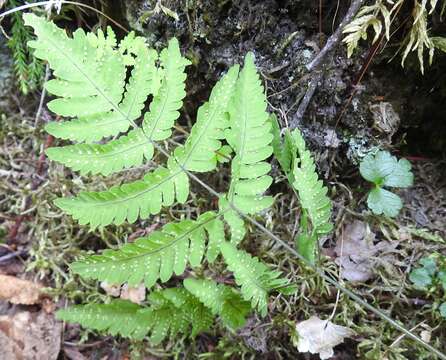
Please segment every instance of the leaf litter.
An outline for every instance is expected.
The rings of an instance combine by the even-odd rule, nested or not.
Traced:
[[[357,220],[347,224],[345,229],[338,238],[336,243],[335,250],[337,257],[335,261],[341,268],[341,277],[346,280],[354,282],[364,282],[374,277],[376,268],[379,263],[391,263],[395,260],[392,254],[399,243],[395,242],[381,241],[375,244],[376,235],[370,229],[367,223]]]

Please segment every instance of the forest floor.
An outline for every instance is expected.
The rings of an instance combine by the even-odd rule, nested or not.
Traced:
[[[386,51],[377,56],[359,85],[354,83],[367,57],[367,47],[348,60],[342,46],[336,50],[304,117],[295,119],[299,101],[305,89],[298,74],[319,49],[325,37],[318,34],[317,7],[269,0],[261,2],[246,2],[238,6],[224,2],[215,9],[205,3],[190,11],[173,2],[169,6],[181,17],[178,23],[163,14],[154,15],[146,25],[137,24],[133,14],[141,11],[141,1],[129,2],[123,16],[128,26],[141,32],[156,46],[161,46],[169,36],[178,36],[185,54],[194,64],[188,69],[187,98],[173,138],[180,143],[194,119],[197,106],[206,99],[214,82],[230,63],[239,63],[247,51],[253,50],[266,87],[270,111],[276,113],[283,127],[296,120],[317,162],[318,172],[328,187],[333,206],[334,231],[321,241],[318,267],[389,317],[441,351],[446,352],[446,319],[439,314],[438,305],[446,299],[445,291],[435,288],[421,292],[408,278],[412,270],[420,267],[419,260],[433,254],[446,255],[446,169],[444,119],[444,91],[429,92],[446,65],[444,57],[423,78],[411,64],[405,69],[394,63],[389,63]],[[46,296],[38,301],[0,301],[0,348],[13,353],[21,352],[30,359],[123,359],[132,358],[224,359],[318,359],[317,355],[300,354],[293,342],[296,324],[314,315],[353,330],[354,334],[335,349],[334,359],[435,359],[434,355],[327,282],[283,247],[253,226],[244,242],[245,249],[291,277],[300,290],[290,297],[275,296],[266,319],[252,315],[244,328],[232,334],[219,327],[193,340],[179,337],[157,347],[84,330],[80,326],[55,322],[53,312],[71,303],[104,301],[117,291],[73,275],[68,269],[70,262],[87,251],[115,248],[126,239],[131,240],[185,214],[214,207],[216,202],[199,186],[192,186],[192,199],[184,206],[174,206],[161,215],[131,224],[90,231],[54,206],[53,201],[62,195],[87,189],[102,190],[112,185],[136,179],[152,168],[151,164],[105,178],[97,176],[85,178],[45,158],[44,149],[58,143],[43,130],[47,121],[58,121],[45,107],[36,120],[41,98],[40,89],[23,96],[15,80],[10,78],[8,91],[3,91],[0,106],[0,276],[7,275],[45,287]],[[405,205],[397,218],[390,219],[374,215],[367,209],[366,198],[369,185],[360,177],[358,163],[362,153],[378,146],[410,161],[415,178],[413,187],[398,191]],[[267,228],[291,246],[298,229],[300,210],[294,195],[275,161],[273,167],[275,205],[259,218]],[[377,119],[370,106],[387,102],[399,119],[395,131],[389,135],[376,128]],[[358,253],[346,275],[339,269],[343,259],[338,250],[341,242],[357,244]],[[203,180],[219,191],[227,184],[228,172],[227,167],[220,172],[202,176]],[[328,7],[322,23],[328,34],[335,9]],[[209,271],[220,268],[218,261]],[[350,281],[358,275],[363,281]],[[352,86],[356,89],[349,102]],[[91,14],[87,24],[95,21]],[[7,60],[2,66],[13,66]],[[10,359],[0,353],[0,359]]]

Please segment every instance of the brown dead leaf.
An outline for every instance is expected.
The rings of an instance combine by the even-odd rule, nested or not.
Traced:
[[[146,289],[144,285],[145,284],[141,284],[137,287],[129,287],[126,283],[122,288],[120,297],[123,299],[128,300],[132,302],[137,304],[141,304],[144,301],[146,293]]]
[[[19,304],[28,305],[35,304],[39,302],[41,297],[41,286],[32,282],[27,280],[23,280],[12,276],[4,275],[0,275],[0,300],[5,300],[10,302],[14,304]]]
[[[321,359],[328,359],[334,355],[334,351],[333,348],[344,341],[344,338],[353,336],[354,332],[349,328],[337,325],[327,320],[322,320],[315,316],[313,316],[309,319],[301,322],[296,325],[296,331],[298,336],[296,345],[299,352],[309,352],[312,354],[319,354]]]
[[[378,259],[378,254],[382,255],[383,252],[391,251],[395,248],[396,244],[392,245],[388,242],[384,240],[374,245],[375,236],[366,223],[355,219],[355,221],[347,225],[342,235],[337,240],[335,251],[337,257],[335,261],[341,268],[341,277],[349,281],[354,281],[363,282],[371,279],[374,275],[374,270],[378,262],[391,261],[391,257],[387,256]]]
[[[108,284],[108,283],[104,281],[100,283],[101,288],[105,291],[107,295],[115,297],[118,297],[120,294],[121,290],[121,286],[119,285]]]
[[[100,286],[103,288],[107,295],[115,297],[120,297],[121,299],[128,300],[137,304],[141,304],[145,299],[146,289],[143,283],[136,287],[129,287],[128,284],[124,284],[122,287],[119,285],[112,285],[105,282],[101,282]]]
[[[53,315],[49,315],[42,311],[37,313],[33,313],[26,311],[22,311],[9,316],[0,316],[0,359],[11,360],[35,360],[39,359],[52,360],[56,360],[60,350],[61,333],[62,329],[61,323],[57,322]]]

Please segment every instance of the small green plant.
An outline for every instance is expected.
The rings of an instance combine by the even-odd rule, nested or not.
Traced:
[[[441,2],[437,0],[413,0],[412,11],[410,17],[411,25],[408,32],[404,34],[404,38],[400,48],[402,60],[401,63],[404,66],[405,61],[410,52],[416,51],[420,67],[421,72],[424,73],[424,54],[427,49],[429,55],[429,63],[432,63],[435,50],[445,51],[444,43],[445,37],[431,36],[429,29],[429,18],[433,18],[434,14],[438,13],[442,16],[446,8],[446,2]],[[348,56],[350,57],[361,39],[365,40],[368,37],[369,29],[373,29],[374,36],[372,44],[379,40],[382,33],[385,36],[386,40],[390,41],[392,26],[406,0],[399,0],[395,1],[387,0],[376,0],[370,5],[366,5],[361,8],[356,16],[343,30],[346,35],[343,41],[347,46]]]
[[[438,294],[442,289],[443,293],[443,296],[446,295],[446,258],[439,254],[434,254],[428,257],[425,257],[419,260],[420,267],[413,269],[408,277],[418,289],[426,291],[433,294]],[[446,302],[442,302],[438,307],[441,316],[446,318]]]
[[[28,92],[36,89],[40,85],[43,78],[44,71],[44,67],[42,63],[38,58],[34,57],[32,53],[26,46],[27,42],[32,39],[32,31],[25,26],[21,15],[18,11],[11,15],[11,35],[7,43],[11,50],[14,62],[14,71],[19,84],[20,89],[23,94],[27,94]],[[7,0],[7,8],[11,9],[21,5],[21,2],[14,0]]]
[[[330,221],[331,211],[331,202],[327,195],[328,190],[318,178],[314,162],[310,153],[306,148],[305,142],[299,130],[285,131],[283,145],[280,138],[280,129],[275,117],[273,117],[273,125],[274,139],[273,143],[274,153],[289,182],[299,199],[302,209],[300,220],[300,229],[295,241],[298,252],[308,260],[313,263],[315,262],[318,240],[322,236],[328,234],[332,229],[332,225]]]
[[[384,151],[379,151],[375,154],[369,154],[360,162],[360,173],[365,180],[372,182],[375,186],[368,195],[367,202],[368,206],[374,214],[380,215],[383,214],[390,217],[396,217],[403,206],[401,198],[397,195],[383,188],[383,187],[406,188],[413,185],[413,175],[411,171],[411,165],[409,161],[405,159],[398,160],[388,152]]]
[[[191,276],[183,281],[183,286],[152,291],[148,298],[148,306],[141,306],[122,301],[114,301],[108,304],[92,304],[78,305],[58,312],[58,317],[94,329],[139,339],[149,334],[152,343],[158,343],[168,336],[183,333],[193,336],[210,328],[214,316],[218,316],[228,328],[235,329],[243,325],[247,314],[255,309],[263,316],[267,315],[269,295],[273,292],[290,293],[296,289],[280,274],[238,247],[246,234],[244,220],[240,213],[254,215],[268,208],[273,202],[273,198],[264,194],[272,183],[269,173],[271,166],[266,160],[272,153],[271,121],[266,109],[266,96],[255,67],[253,54],[247,54],[242,71],[236,64],[214,86],[208,101],[198,109],[197,118],[184,144],[177,146],[167,157],[167,164],[147,173],[141,180],[114,186],[102,192],[85,191],[76,196],[56,199],[56,205],[84,225],[93,229],[142,219],[161,212],[164,207],[186,202],[190,193],[188,172],[200,173],[214,171],[222,154],[226,159],[233,151],[229,191],[219,196],[219,209],[167,224],[161,229],[114,250],[108,249],[99,254],[86,256],[71,264],[71,271],[85,278],[105,281],[111,284],[143,284],[149,289],[183,274],[187,268],[197,269],[215,261],[221,255],[235,279],[239,289],[220,284],[211,279],[195,279]],[[37,40],[28,42],[37,58],[47,61],[55,77],[45,84],[47,91],[57,97],[47,104],[50,110],[71,120],[48,124],[45,129],[55,137],[79,142],[75,144],[48,149],[47,156],[85,175],[96,174],[106,175],[139,165],[151,159],[157,147],[156,141],[168,140],[185,96],[185,68],[190,62],[181,56],[178,41],[172,38],[160,54],[147,47],[143,38],[130,34],[118,43],[112,30],[95,34],[78,29],[71,36],[51,22],[31,14],[24,14],[24,23],[34,28]],[[140,118],[149,94],[152,98],[148,111]],[[230,228],[230,241],[226,241],[225,224]]]

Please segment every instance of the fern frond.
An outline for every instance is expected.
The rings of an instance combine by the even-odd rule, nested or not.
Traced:
[[[184,220],[180,222],[167,224],[160,231],[156,231],[145,237],[138,239],[134,242],[123,245],[119,250],[106,250],[100,255],[89,256],[72,264],[71,268],[73,272],[79,274],[85,278],[92,278],[114,284],[120,284],[127,282],[131,285],[136,285],[144,281],[146,288],[152,287],[159,278],[163,282],[168,281],[173,274],[181,275],[189,262],[192,267],[200,266],[206,249],[206,238],[208,243],[206,256],[209,262],[214,260],[220,251],[220,246],[224,240],[224,228],[222,222],[214,212],[203,213],[196,221]]]
[[[78,323],[84,327],[95,330],[104,331],[112,335],[119,335],[135,339],[142,339],[149,333],[151,343],[158,344],[166,338],[175,336],[180,333],[186,334],[190,332],[191,338],[203,331],[208,330],[212,323],[213,317],[209,310],[202,305],[196,298],[183,289],[167,289],[154,292],[149,295],[148,300],[152,304],[148,307],[143,307],[125,300],[115,300],[108,304],[97,304],[77,305],[57,312],[58,319],[74,323]],[[192,328],[191,333],[188,328]]]
[[[189,63],[186,59],[182,58],[177,39],[172,39],[169,43],[168,48],[163,50],[161,54],[161,63],[164,75],[159,91],[157,86],[159,74],[154,65],[157,56],[155,51],[148,50],[141,38],[132,38],[131,42],[125,42],[127,51],[136,56],[129,59],[135,63],[132,71],[132,75],[126,89],[126,93],[119,109],[124,112],[129,121],[138,118],[148,94],[155,94],[154,98],[150,105],[150,111],[145,114],[144,129],[135,129],[128,134],[104,144],[78,144],[65,147],[54,147],[47,151],[50,158],[76,170],[80,170],[83,175],[89,173],[107,175],[111,173],[142,164],[144,158],[149,160],[153,157],[154,148],[152,141],[165,139],[170,136],[174,121],[179,115],[178,111],[185,95],[184,85],[185,77],[184,69]],[[51,80],[48,85],[56,80]]]
[[[292,172],[294,179],[293,186],[297,191],[299,196],[300,202],[302,206],[307,212],[313,227],[313,232],[318,235],[322,235],[326,234],[332,230],[332,225],[330,221],[331,211],[331,202],[327,195],[328,190],[318,178],[315,165],[312,157],[310,151],[306,149],[305,141],[297,128],[292,134],[286,135],[292,137],[297,149],[299,158],[294,161]]]
[[[263,195],[272,183],[272,178],[266,174],[270,171],[270,164],[264,161],[272,154],[271,140],[272,142],[271,126],[266,109],[266,97],[254,64],[253,54],[249,53],[246,57],[244,66],[237,81],[233,98],[229,108],[229,127],[225,132],[225,136],[230,146],[234,149],[235,155],[231,164],[231,185],[226,199],[246,214],[254,214],[270,206],[273,201],[271,197]],[[238,242],[243,238],[244,231],[239,227],[232,230],[232,236],[231,241]],[[231,217],[238,216],[234,211],[228,211],[225,216],[229,223],[235,223]]]
[[[303,211],[301,215],[300,230],[296,240],[298,250],[305,258],[314,263],[318,237],[329,233],[332,229],[332,225],[330,221],[331,211],[331,202],[327,195],[327,189],[318,178],[314,161],[310,153],[306,148],[305,142],[299,130],[295,129],[292,133],[288,129],[285,133],[283,145],[281,141],[279,126],[276,118],[273,118],[274,150],[274,154],[287,177],[289,182],[295,190],[300,202]],[[312,224],[310,229],[309,222]]]
[[[148,332],[147,319],[141,315],[142,307],[129,301],[121,300],[115,300],[109,304],[96,304],[78,305],[57,311],[56,317],[61,320],[73,323],[78,323],[87,328],[99,331],[105,331],[112,335],[120,335],[126,337],[137,339],[142,339]]]
[[[122,99],[126,73],[126,68],[122,54],[110,46],[98,48],[98,44],[91,42],[83,30],[79,29],[74,32],[72,38],[67,36],[64,30],[59,28],[53,23],[28,12],[24,17],[25,24],[34,28],[38,40],[29,42],[28,46],[34,49],[35,56],[43,60],[47,60],[56,78],[48,82],[47,87],[48,91],[59,97],[47,103],[49,109],[59,115],[78,118],[82,121],[84,128],[91,119],[95,124],[100,118],[103,122],[111,122],[107,127],[91,128],[89,140],[97,140],[103,137],[117,134],[110,130],[118,128],[120,132],[129,129],[130,124],[126,117],[126,112],[118,108]],[[47,130],[55,136],[63,135],[73,140],[80,140],[78,134],[67,134],[63,131],[65,126],[61,121],[56,125],[49,126]],[[105,132],[98,132],[109,129]]]
[[[267,314],[268,306],[268,294],[272,291],[287,285],[288,280],[280,278],[281,272],[270,270],[267,266],[260,262],[258,258],[252,256],[246,252],[238,249],[230,243],[226,242],[221,245],[221,251],[228,267],[234,274],[236,283],[241,287],[241,291],[243,298],[247,301],[251,301],[252,308],[257,308],[263,317]]]
[[[149,144],[141,129],[136,129],[130,131],[126,136],[122,136],[105,144],[78,144],[61,147],[51,147],[46,150],[47,157],[52,160],[61,163],[75,171],[79,171],[81,175],[96,174],[108,175],[121,170],[137,166],[143,163],[144,158],[150,160],[153,155],[153,146]]]
[[[178,40],[175,38],[169,40],[167,49],[163,49],[160,55],[160,59],[164,70],[164,76],[159,91],[154,98],[150,105],[150,111],[145,114],[143,124],[143,129],[147,138],[151,141],[158,141],[166,139],[171,136],[171,129],[180,114],[178,110],[182,107],[182,101],[186,94],[185,89],[185,85],[186,75],[184,71],[186,66],[190,65],[190,61],[181,56]]]
[[[130,223],[136,222],[138,216],[145,219],[151,214],[156,214],[160,212],[162,206],[169,206],[173,204],[176,198],[179,203],[185,203],[189,193],[189,179],[185,173],[173,166],[168,168],[160,167],[153,171],[145,175],[143,179],[134,182],[112,187],[108,190],[99,192],[81,192],[78,196],[69,198],[60,198],[55,200],[55,204],[82,224],[89,224],[91,228],[102,227],[109,224],[121,224],[126,220]]]
[[[121,225],[124,221],[133,222],[139,217],[145,218],[152,214],[158,213],[162,206],[170,206],[176,200],[181,203],[185,202],[189,194],[189,179],[183,168],[199,171],[209,171],[216,168],[216,151],[222,146],[218,139],[222,137],[222,131],[227,125],[224,115],[227,110],[227,105],[237,77],[238,67],[234,67],[216,83],[211,94],[210,102],[203,105],[199,110],[198,117],[184,146],[180,146],[175,149],[175,156],[169,159],[168,169],[160,168],[146,175],[142,180],[114,187],[106,191],[98,192],[82,192],[77,197],[56,199],[56,205],[76,219],[82,224],[88,224],[92,227],[105,226],[112,223]],[[101,171],[107,172],[114,164],[110,164]],[[92,152],[95,148],[84,145],[88,149]]]
[[[228,126],[226,114],[234,89],[237,79],[239,70],[239,66],[235,65],[218,81],[212,90],[209,101],[200,107],[197,114],[197,119],[184,146],[180,147],[175,150],[175,157],[180,164],[189,171],[202,172],[212,171],[216,168],[217,162],[217,152],[221,147],[221,143],[220,139],[224,139],[224,131]]]
[[[222,284],[218,284],[211,280],[187,278],[182,282],[185,288],[208,308],[209,308],[214,315],[218,315],[226,326],[234,330],[240,328],[245,324],[247,315],[251,310],[249,302],[244,301],[240,294],[230,287]]]
[[[150,328],[151,334],[150,341],[156,345],[169,335],[173,339],[178,333],[189,334],[192,338],[202,332],[209,330],[213,322],[213,316],[209,309],[204,306],[200,301],[187,291],[181,288],[171,288],[150,293],[148,299],[151,305],[150,307],[141,311],[141,314],[150,319]]]

